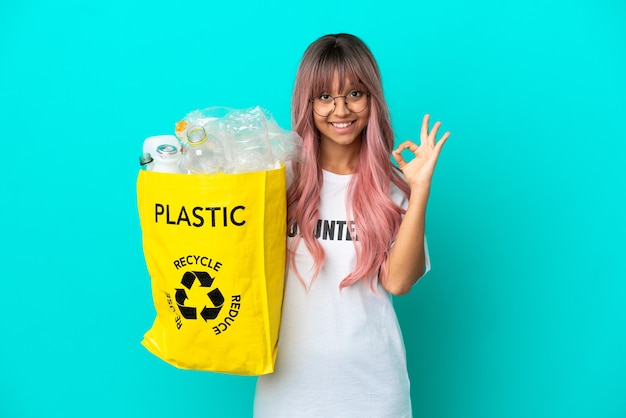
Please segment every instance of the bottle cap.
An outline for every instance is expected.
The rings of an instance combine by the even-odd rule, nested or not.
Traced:
[[[178,149],[176,146],[169,144],[162,144],[157,147],[157,152],[161,158],[168,158],[172,156],[174,156],[178,153]]]
[[[139,162],[141,166],[147,165],[153,161],[151,154],[146,152],[139,156]]]

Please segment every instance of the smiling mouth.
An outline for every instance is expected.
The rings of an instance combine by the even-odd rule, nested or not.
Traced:
[[[330,124],[337,128],[345,128],[353,124],[355,122],[344,122],[340,123],[332,123]]]

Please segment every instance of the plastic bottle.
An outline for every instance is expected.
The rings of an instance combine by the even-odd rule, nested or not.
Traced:
[[[177,137],[173,135],[155,135],[153,136],[146,137],[143,143],[142,152],[144,153],[148,153],[154,158],[157,154],[157,146],[165,144],[170,144],[175,145],[180,143]]]
[[[154,157],[153,166],[150,171],[172,173],[181,173],[180,164],[181,156],[177,147],[171,144],[161,144],[156,149],[156,156]]]
[[[186,132],[187,140],[183,145],[183,152],[182,165],[190,174],[215,174],[223,171],[225,163],[224,149],[218,138],[206,132],[204,128],[200,126],[193,126]]]

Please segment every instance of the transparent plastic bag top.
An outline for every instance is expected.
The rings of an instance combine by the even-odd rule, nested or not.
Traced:
[[[224,155],[224,161],[217,171],[227,173],[239,173],[259,171],[274,169],[287,161],[296,159],[300,152],[302,140],[295,132],[283,129],[277,123],[269,111],[257,106],[252,108],[242,109],[236,109],[225,107],[210,107],[205,109],[192,111],[176,124],[176,134],[185,148],[185,144],[189,143],[189,134],[195,132],[200,128],[218,140]]]

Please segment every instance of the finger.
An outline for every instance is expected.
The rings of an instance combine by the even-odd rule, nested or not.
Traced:
[[[399,167],[403,167],[406,163],[406,162],[401,154],[401,150],[399,147],[398,149],[394,150],[392,154],[395,160]]]
[[[428,141],[432,146],[433,144],[434,146],[437,133],[441,125],[441,122],[437,121],[433,126],[428,136]]]
[[[423,118],[420,135],[420,139],[422,143],[428,137],[428,133],[429,121],[430,116],[429,114],[425,114]]]
[[[398,146],[395,152],[401,152],[406,149],[412,152],[413,152],[417,151],[418,147],[418,145],[412,141],[408,140],[406,140]]]
[[[447,140],[450,136],[451,135],[450,132],[445,132],[441,138],[439,140],[436,145],[437,150],[440,151],[443,146]]]

